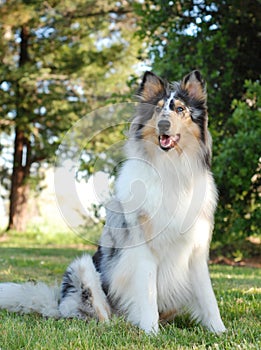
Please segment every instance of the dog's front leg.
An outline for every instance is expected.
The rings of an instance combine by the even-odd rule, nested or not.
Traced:
[[[208,249],[207,238],[206,241],[195,248],[191,257],[190,262],[190,279],[192,286],[192,292],[194,297],[192,307],[193,316],[198,320],[207,328],[211,331],[215,333],[223,333],[226,329],[221,319],[219,310],[215,295],[213,291],[209,274],[208,266],[207,261]],[[201,228],[205,226],[205,233],[207,233],[209,228],[207,222],[205,225],[201,225]],[[201,233],[201,238],[204,234],[204,229]]]
[[[134,284],[136,291],[136,301],[137,307],[139,311],[139,326],[147,333],[157,333],[158,329],[158,318],[159,320],[157,301],[156,276],[156,267],[154,263],[150,261],[140,261],[137,267],[137,273],[134,277]],[[133,316],[130,314],[131,318]]]
[[[157,266],[151,253],[146,245],[137,247],[129,248],[124,251],[118,264],[113,274],[112,283],[109,290],[117,301],[117,306],[126,316],[127,320],[143,329],[147,333],[157,333],[158,329],[158,318],[159,320],[157,301],[157,288],[156,284],[157,274]]]
[[[208,271],[207,263],[199,261],[194,261],[191,270],[191,278],[194,296],[195,296],[193,308],[193,311],[195,318],[200,320],[203,326],[204,326],[214,333],[223,333],[226,329],[221,319],[220,314],[215,296],[212,288],[210,279]]]

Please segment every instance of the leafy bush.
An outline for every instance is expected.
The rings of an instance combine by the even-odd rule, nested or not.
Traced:
[[[215,142],[218,146],[217,155],[214,159],[213,165],[213,169],[220,194],[220,200],[216,218],[216,239],[223,241],[233,241],[233,240],[247,237],[253,234],[260,234],[260,224],[261,220],[260,203],[261,178],[260,174],[261,164],[261,128],[260,99],[261,89],[259,81],[254,82],[245,81],[246,92],[241,100],[234,100],[232,104],[233,114],[226,124],[227,130],[224,130],[223,139]]]

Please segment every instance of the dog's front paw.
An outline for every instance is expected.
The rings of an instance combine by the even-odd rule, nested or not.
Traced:
[[[221,319],[219,320],[213,320],[207,323],[209,324],[206,324],[206,327],[212,332],[217,334],[221,334],[227,331],[226,330],[226,329]]]
[[[145,331],[145,333],[152,335],[156,335],[158,332],[159,328],[158,321],[158,317],[154,317],[154,319],[144,317],[144,318],[141,319],[139,325],[140,328]]]

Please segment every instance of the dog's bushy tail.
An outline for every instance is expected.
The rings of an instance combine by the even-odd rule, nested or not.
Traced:
[[[110,307],[105,294],[102,288],[100,277],[100,275],[96,270],[93,262],[91,256],[87,255],[84,255],[80,258],[78,258],[71,263],[64,274],[61,290],[61,301],[59,307],[62,317],[74,317],[87,320],[93,318],[97,319],[99,321],[107,321],[110,317]]]
[[[57,286],[53,286],[51,287],[43,283],[39,282],[39,283],[28,282],[23,284],[11,283],[0,283],[0,308],[8,310],[14,312],[27,313],[31,313],[35,312],[40,314],[46,317],[50,317],[59,318],[60,314],[58,305],[60,296],[60,288]]]
[[[90,255],[83,255],[82,257],[75,260],[70,264],[65,273],[62,281],[61,288],[56,285],[51,287],[41,282],[37,283],[29,282],[21,284],[13,283],[0,283],[0,309],[6,309],[13,312],[28,313],[36,312],[46,317],[62,318],[70,318],[74,317],[88,320],[94,318],[100,321],[105,321],[109,319],[110,315],[110,308],[105,294],[101,286],[100,275],[96,270]]]

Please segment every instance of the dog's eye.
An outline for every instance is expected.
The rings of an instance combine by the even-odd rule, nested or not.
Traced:
[[[156,112],[159,113],[160,113],[160,112],[162,108],[160,106],[156,106],[155,109]]]
[[[179,105],[176,109],[176,112],[179,113],[183,112],[184,110],[184,108],[180,106]]]

